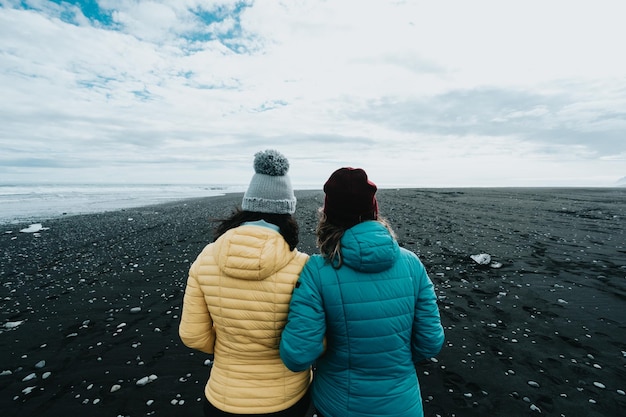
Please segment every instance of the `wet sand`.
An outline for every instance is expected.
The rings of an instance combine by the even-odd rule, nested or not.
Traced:
[[[447,340],[441,354],[418,367],[426,416],[620,416],[626,406],[626,189],[422,189],[379,190],[380,213],[389,219],[401,245],[419,254],[435,284]],[[42,222],[42,231],[19,232],[30,224],[0,226],[0,409],[5,417],[77,415],[94,416],[202,416],[200,400],[209,369],[207,355],[189,350],[178,340],[177,330],[186,275],[191,262],[211,237],[215,218],[224,218],[241,200],[241,193],[100,214],[66,217]],[[300,224],[301,252],[316,252],[313,232],[323,196],[319,191],[299,191],[297,217]],[[489,253],[492,262],[482,265],[470,256]]]

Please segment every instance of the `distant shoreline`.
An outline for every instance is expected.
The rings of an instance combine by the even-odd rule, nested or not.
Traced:
[[[141,195],[133,202],[126,201],[129,197],[120,195],[117,201],[114,196],[106,201],[106,205],[99,208],[98,203],[83,210],[66,210],[60,209],[47,213],[43,212],[29,215],[19,214],[5,214],[0,208],[0,226],[15,225],[34,223],[72,216],[97,213],[103,213],[126,210],[136,208],[158,206],[183,201],[243,194],[244,190],[236,190],[230,191],[220,186],[200,186],[200,190],[209,190],[216,195],[189,195],[152,197],[146,200],[142,200]],[[436,192],[466,192],[491,190],[496,191],[520,191],[524,192],[561,191],[566,192],[587,191],[591,192],[598,191],[615,191],[626,190],[626,187],[554,187],[546,186],[544,187],[380,187],[379,191],[406,190]],[[295,193],[323,192],[319,189],[296,189]],[[53,204],[53,201],[38,202],[41,211],[45,208],[45,204]],[[24,213],[20,208],[15,208],[13,213]],[[146,186],[140,184],[139,187]]]

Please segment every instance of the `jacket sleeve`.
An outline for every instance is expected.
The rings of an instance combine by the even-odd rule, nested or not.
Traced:
[[[425,359],[436,356],[440,351],[444,342],[444,331],[442,326],[433,283],[428,276],[422,263],[417,259],[415,259],[414,271],[417,275],[416,286],[416,298],[412,336],[412,350],[413,360],[415,364]]]
[[[195,272],[197,260],[192,266],[190,270],[184,295],[180,326],[179,327],[179,335],[183,343],[188,347],[199,350],[206,353],[212,354],[214,349],[215,339],[215,330],[211,316]]]
[[[307,370],[324,351],[324,338],[326,330],[325,315],[319,283],[319,272],[316,259],[311,257],[302,271],[293,293],[290,304],[287,322],[281,337],[280,348],[280,356],[286,367],[294,372]]]

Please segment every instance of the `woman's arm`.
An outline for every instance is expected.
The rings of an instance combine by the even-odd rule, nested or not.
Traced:
[[[417,276],[416,282],[417,288],[412,337],[412,346],[413,360],[416,364],[422,360],[436,356],[440,351],[444,342],[444,331],[441,323],[436,294],[434,290],[434,285],[428,276],[422,263],[416,259],[417,264],[414,269]]]
[[[193,264],[190,270],[183,301],[183,306],[179,328],[179,335],[184,344],[189,347],[209,354],[213,353],[216,335],[211,316],[198,280],[195,273],[196,267],[196,263]]]
[[[280,356],[287,368],[295,372],[307,370],[324,351],[324,338],[326,331],[325,313],[319,283],[319,259],[311,257],[302,271],[294,290],[290,305],[287,323],[282,333],[280,345]]]

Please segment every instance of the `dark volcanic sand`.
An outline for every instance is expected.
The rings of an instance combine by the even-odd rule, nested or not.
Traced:
[[[439,357],[418,367],[426,416],[622,416],[626,407],[626,189],[497,189],[419,190],[379,190],[381,213],[391,221],[401,245],[419,254],[436,286],[447,341]],[[26,225],[3,225],[0,233],[0,408],[2,416],[201,416],[200,399],[209,368],[205,363],[209,356],[184,347],[176,335],[187,269],[213,233],[209,218],[223,218],[240,202],[241,193],[101,214],[69,217],[41,222],[47,229],[36,234],[19,232]],[[314,253],[315,212],[323,200],[321,191],[297,191],[301,241],[300,250]],[[469,255],[487,253],[503,267],[479,266]],[[152,374],[158,378],[140,387],[136,382]]]

